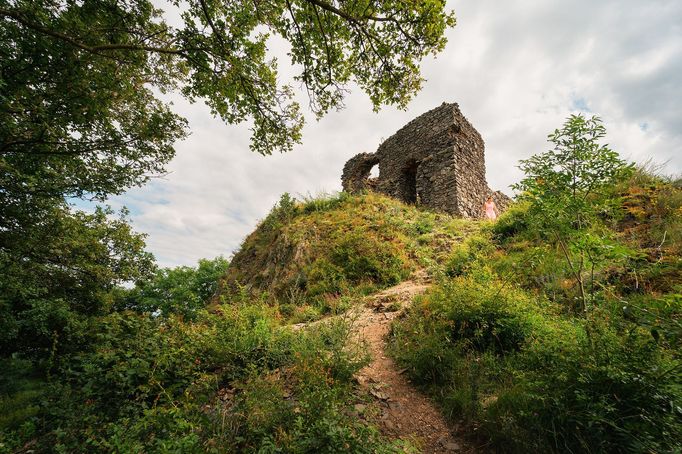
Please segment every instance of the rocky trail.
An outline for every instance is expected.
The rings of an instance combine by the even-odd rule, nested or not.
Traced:
[[[359,341],[366,344],[371,355],[371,362],[357,374],[356,378],[364,395],[369,396],[369,403],[356,403],[354,411],[360,417],[374,422],[379,428],[382,434],[390,439],[400,439],[413,443],[422,453],[470,453],[478,451],[467,444],[445,420],[433,402],[414,387],[386,352],[386,339],[389,332],[391,321],[400,314],[405,307],[412,303],[414,297],[426,291],[430,286],[425,273],[421,273],[410,279],[367,298],[365,304],[354,309],[351,315],[353,333]]]

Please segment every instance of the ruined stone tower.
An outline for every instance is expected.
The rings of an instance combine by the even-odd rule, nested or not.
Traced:
[[[344,166],[342,180],[344,191],[355,192],[370,188],[408,203],[421,205],[465,217],[480,217],[482,204],[488,195],[492,195],[501,212],[509,204],[509,198],[500,192],[493,193],[488,187],[485,177],[484,143],[480,135],[461,113],[457,103],[444,104],[414,119],[381,144],[375,153],[361,153],[350,159]],[[370,171],[376,164],[379,168],[379,177],[369,179]]]

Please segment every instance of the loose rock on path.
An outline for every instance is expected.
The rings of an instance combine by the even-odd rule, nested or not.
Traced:
[[[366,342],[372,357],[371,363],[360,371],[356,377],[360,386],[368,392],[378,404],[381,411],[378,424],[382,434],[392,439],[400,439],[412,441],[425,453],[474,452],[462,439],[455,436],[452,430],[432,401],[418,391],[403,374],[404,370],[400,370],[386,352],[386,338],[392,321],[406,305],[410,304],[415,296],[427,290],[430,285],[425,280],[424,274],[412,280],[408,280],[371,297],[368,304],[360,310],[353,324],[353,329],[361,340]]]
[[[371,398],[371,404],[359,403],[355,405],[354,412],[365,417],[366,413],[372,421],[376,423],[384,436],[394,440],[399,439],[407,441],[418,447],[424,454],[447,453],[474,453],[478,451],[456,435],[453,427],[449,426],[433,402],[414,387],[403,374],[405,370],[400,370],[386,352],[386,340],[392,320],[399,315],[404,308],[412,303],[414,297],[426,291],[431,285],[425,272],[421,271],[408,280],[368,297],[365,305],[353,309],[343,316],[351,321],[352,331],[359,341],[367,345],[372,358],[370,364],[359,371],[355,378],[361,387]],[[322,319],[313,322],[291,325],[296,330],[323,323],[330,319]],[[373,413],[372,409],[378,407],[381,411]],[[379,413],[375,419],[374,413]]]

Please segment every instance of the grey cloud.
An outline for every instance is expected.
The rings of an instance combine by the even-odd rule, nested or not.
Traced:
[[[178,154],[167,177],[113,201],[132,206],[134,227],[149,234],[148,245],[163,265],[193,264],[198,258],[230,254],[284,192],[303,195],[340,190],[340,170],[347,159],[361,151],[374,151],[380,142],[412,118],[445,101],[456,101],[486,141],[488,180],[493,188],[504,189],[521,177],[516,165],[519,160],[549,148],[545,137],[573,111],[576,99],[583,99],[591,109],[605,120],[610,144],[628,158],[642,160],[652,157],[659,162],[669,160],[667,171],[678,174],[682,169],[682,92],[680,85],[682,70],[682,3],[678,1],[595,1],[472,0],[453,3],[459,24],[448,33],[450,42],[443,53],[424,62],[423,71],[428,81],[405,113],[389,107],[376,114],[365,96],[356,88],[346,100],[346,110],[333,112],[318,122],[309,117],[302,144],[289,154],[263,157],[250,153],[248,125],[227,126],[212,118],[206,107],[172,97],[178,111],[189,119],[193,135],[177,145]],[[286,65],[286,43],[274,42],[270,52],[277,57],[284,76],[289,77],[297,70]]]

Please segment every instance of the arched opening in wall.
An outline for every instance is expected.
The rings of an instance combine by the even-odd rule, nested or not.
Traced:
[[[417,175],[418,163],[413,160],[408,162],[407,166],[403,168],[402,177],[402,188],[403,200],[407,203],[416,204],[417,200]]]
[[[371,177],[371,173],[373,168],[377,167],[379,160],[374,154],[361,153],[347,162],[344,168],[342,179],[342,184],[345,191],[356,192],[375,188],[377,180]]]
[[[379,176],[379,166],[380,165],[376,164],[370,169],[369,173],[368,178],[372,179],[374,178],[378,178]]]

